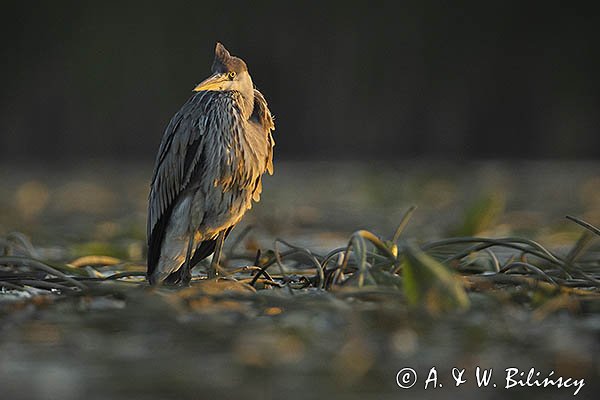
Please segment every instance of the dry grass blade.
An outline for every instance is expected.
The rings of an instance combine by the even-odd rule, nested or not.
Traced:
[[[331,251],[325,256],[323,260],[322,265],[325,271],[329,262],[336,258],[339,258],[339,255],[347,250],[347,247],[340,247]]]
[[[108,280],[114,280],[123,278],[134,277],[146,277],[146,273],[144,272],[118,272],[103,279]]]
[[[351,248],[356,259],[357,265],[359,271],[358,282],[358,287],[362,287],[364,285],[364,281],[365,277],[368,272],[367,261],[367,253],[366,244],[361,231],[353,234],[348,246],[348,250],[345,254],[344,264],[347,265],[348,262],[347,259]]]
[[[473,253],[495,246],[509,248],[521,251],[524,254],[531,254],[558,267],[571,279],[571,275],[568,266],[561,260],[540,244],[532,240],[515,237],[510,237],[497,239],[478,237],[458,237],[431,242],[422,246],[422,250],[427,251],[439,247],[460,244],[476,243],[474,245],[462,251],[447,258],[442,262],[445,264],[455,260],[459,260]]]
[[[117,265],[123,262],[123,261],[117,258],[109,256],[95,255],[86,256],[80,257],[67,264],[75,268],[78,268],[86,266],[108,266]]]
[[[393,243],[397,244],[400,237],[406,228],[409,222],[417,207],[413,205],[414,206],[410,206],[403,216],[394,234],[392,241]]]
[[[0,287],[8,289],[19,290],[24,290],[23,286],[20,286],[11,282],[1,281],[0,282]]]
[[[53,289],[58,290],[65,293],[74,289],[71,287],[60,284],[43,280],[22,280],[18,283],[25,285],[38,288],[47,289]]]
[[[592,241],[594,237],[590,231],[584,231],[580,237],[577,241],[573,246],[567,256],[565,261],[567,265],[573,265],[577,259],[584,251]]]
[[[283,288],[285,286],[280,283],[272,279],[267,279],[263,278],[259,279],[249,278],[244,278],[242,279],[238,279],[239,282],[248,284],[252,286],[253,288],[257,283],[259,284],[268,285],[279,288]]]
[[[576,217],[570,216],[566,216],[566,218],[578,224],[583,227],[600,236],[600,229],[589,223],[583,220]]]
[[[397,261],[396,260],[397,254],[397,248],[391,249],[377,237],[377,236],[370,232],[365,230],[359,230],[354,234],[369,241],[387,257],[393,262]]]
[[[487,253],[492,261],[495,273],[500,271],[500,263],[496,254],[489,249],[485,249],[486,255]]]
[[[43,271],[50,275],[58,277],[70,283],[74,286],[78,288],[84,290],[88,287],[82,283],[58,270],[47,264],[41,261],[31,258],[26,257],[10,256],[2,256],[0,259],[0,264],[7,265],[18,265],[25,266]]]
[[[259,278],[262,275],[266,272],[268,268],[277,263],[279,261],[280,263],[282,259],[290,255],[294,254],[298,252],[295,248],[286,252],[279,254],[274,254],[273,258],[270,259],[262,265],[250,284],[252,286]]]
[[[316,267],[319,280],[318,281],[317,287],[324,288],[325,279],[324,274],[324,269],[321,263],[313,253],[308,249],[289,244],[289,243],[281,239],[277,239],[276,242],[279,242],[292,249],[297,250],[299,254],[305,255],[312,263]]]
[[[518,268],[523,268],[527,270],[531,271],[538,275],[552,284],[559,286],[552,278],[539,268],[531,264],[523,262],[513,262],[500,269],[498,273],[505,273],[513,269]]]

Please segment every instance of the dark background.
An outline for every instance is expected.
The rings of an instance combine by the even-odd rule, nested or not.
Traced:
[[[367,160],[416,157],[459,159],[486,158],[562,158],[587,159],[600,157],[600,95],[598,35],[599,20],[594,10],[544,2],[368,2],[357,5],[347,2],[309,2],[213,1],[167,2],[125,1],[119,2],[51,1],[45,2],[3,2],[0,114],[0,156],[5,160],[33,158],[44,161],[113,157],[117,159],[153,160],[165,124],[191,93],[193,86],[209,74],[215,40],[221,40],[232,53],[246,59],[256,85],[265,93],[277,122],[277,157],[281,159],[356,159]]]

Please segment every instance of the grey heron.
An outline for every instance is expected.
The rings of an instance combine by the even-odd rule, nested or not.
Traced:
[[[147,277],[150,284],[187,284],[191,279],[191,269],[203,259],[214,253],[208,273],[209,278],[215,277],[223,242],[231,230],[242,218],[253,202],[259,201],[262,189],[262,175],[266,172],[273,174],[273,139],[274,121],[263,95],[255,88],[245,62],[229,53],[221,43],[217,43],[211,76],[196,86],[191,97],[171,119],[165,130],[156,159],[149,198],[149,208],[147,224],[148,252]]]

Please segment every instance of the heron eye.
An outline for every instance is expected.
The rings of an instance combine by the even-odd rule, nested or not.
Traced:
[[[232,80],[235,78],[236,74],[236,73],[232,71],[228,73],[229,79]]]

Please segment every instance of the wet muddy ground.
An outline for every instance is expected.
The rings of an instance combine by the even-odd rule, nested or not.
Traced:
[[[326,163],[279,163],[275,176],[266,178],[262,202],[254,207],[226,244],[222,280],[208,283],[200,266],[189,289],[149,288],[140,276],[103,280],[113,274],[143,272],[145,253],[145,206],[151,165],[91,163],[74,167],[4,166],[0,169],[0,235],[4,256],[33,258],[58,268],[86,289],[75,288],[73,283],[6,257],[0,267],[0,280],[7,283],[0,291],[0,391],[6,399],[335,398],[489,398],[572,397],[576,387],[506,387],[506,368],[519,368],[525,378],[532,367],[538,380],[551,375],[586,380],[576,397],[596,398],[600,373],[600,304],[597,281],[600,277],[600,239],[592,232],[564,217],[569,214],[598,227],[600,220],[600,165],[592,163],[472,163],[458,166],[407,161],[394,165]],[[463,242],[441,246],[444,238],[512,238],[534,240],[542,249],[511,241],[448,260],[473,245]],[[354,241],[347,258],[343,250],[331,258],[329,281],[319,281],[318,272],[329,252]],[[416,385],[402,390],[397,381],[397,371],[411,367],[418,374]],[[270,279],[254,279],[257,270],[237,269],[254,264],[257,250],[261,249],[260,266],[270,263]],[[391,243],[396,229],[410,205],[418,206],[397,242]],[[476,366],[494,371],[488,387],[476,387]],[[285,256],[291,248],[277,238],[311,252],[318,261],[316,265],[303,251]],[[465,383],[456,388],[452,368],[464,369]],[[371,231],[382,246],[378,248],[366,235],[352,235],[359,230]],[[521,266],[497,273],[517,261],[541,270]]]

